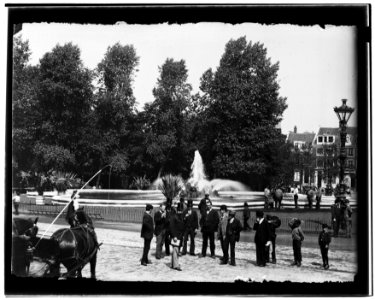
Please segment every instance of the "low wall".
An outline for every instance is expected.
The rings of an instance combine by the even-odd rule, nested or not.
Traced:
[[[330,211],[324,210],[307,210],[309,209],[294,210],[284,209],[276,211],[272,210],[265,210],[265,215],[269,214],[278,216],[281,221],[281,225],[278,231],[291,232],[287,222],[293,217],[303,219],[303,223],[302,227],[305,232],[317,233],[321,231],[321,224],[326,223],[331,227],[331,215]],[[101,220],[114,222],[135,223],[141,223],[144,211],[145,211],[144,207],[106,207],[86,206],[85,211],[95,220]],[[55,217],[60,213],[64,206],[60,205],[40,205],[21,203],[20,206],[20,211],[23,213],[37,215],[43,215]],[[357,221],[355,210],[352,217],[353,227],[352,233],[355,233]],[[255,222],[255,210],[251,210],[251,214],[249,222],[251,227]],[[236,216],[242,223],[243,220],[243,211],[238,209]],[[65,213],[64,211],[60,218],[65,218]],[[155,208],[153,211],[152,215],[159,209]],[[196,209],[198,215],[200,215],[199,210]]]

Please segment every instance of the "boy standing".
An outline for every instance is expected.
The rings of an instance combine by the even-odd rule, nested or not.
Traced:
[[[329,245],[331,241],[331,238],[328,232],[328,226],[327,224],[323,224],[322,226],[322,230],[319,235],[319,240],[318,240],[320,248],[323,261],[323,265],[324,269],[328,269],[329,268],[328,259],[328,255]]]
[[[153,219],[151,215],[151,212],[153,208],[153,206],[149,204],[146,205],[146,210],[143,216],[142,226],[141,231],[141,237],[144,238],[144,242],[143,255],[141,261],[142,266],[147,266],[147,264],[151,264],[151,262],[148,258],[148,253],[150,249],[151,240],[152,240],[154,233],[154,224]]]
[[[304,239],[304,235],[301,228],[300,229],[301,221],[297,218],[292,226],[292,231],[293,247],[294,257],[294,261],[291,265],[298,265],[296,266],[300,268],[302,259],[301,250],[302,243]]]

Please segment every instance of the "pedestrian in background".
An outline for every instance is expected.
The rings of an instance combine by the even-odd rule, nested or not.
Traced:
[[[215,258],[215,234],[218,230],[219,220],[220,222],[219,216],[216,210],[212,209],[212,205],[211,200],[207,199],[206,200],[207,214],[201,230],[202,232],[203,237],[202,250],[200,257],[205,257],[208,244],[208,239],[210,242],[210,246],[211,258]]]
[[[181,269],[178,258],[179,254],[179,251],[182,244],[183,235],[184,233],[185,227],[182,215],[183,210],[182,212],[183,207],[181,203],[178,203],[177,207],[177,211],[171,219],[170,223],[171,229],[171,244],[173,248],[172,251],[172,255],[171,268],[176,270],[181,271]]]
[[[344,217],[346,230],[346,236],[347,238],[351,238],[352,226],[352,209],[349,203],[349,201],[347,198],[345,201]]]
[[[281,204],[283,197],[283,192],[281,188],[277,188],[274,193],[274,199],[275,205],[275,209],[279,209],[278,210],[281,208]]]
[[[271,196],[271,192],[269,188],[268,189],[268,185],[264,190],[264,207],[265,209],[269,209],[270,208],[270,204],[269,201],[271,197],[269,196]],[[272,206],[273,208],[273,204],[272,202]]]
[[[227,206],[225,205],[221,205],[220,210],[220,220],[218,228],[218,234],[217,236],[220,242],[220,243],[222,250],[223,255],[221,259],[220,260],[220,264],[227,264],[228,262],[228,249],[225,242],[226,236],[226,231],[228,220],[228,215]]]
[[[155,230],[154,235],[155,233],[156,241],[156,259],[161,259],[163,245],[165,242],[167,215],[166,208],[166,204],[164,201],[160,206],[160,210],[156,212],[154,216]]]
[[[170,203],[167,202],[166,207],[166,211],[165,230],[165,236],[164,240],[165,248],[165,255],[168,256],[170,255],[170,243],[171,239],[170,226],[170,220],[172,208]]]
[[[313,204],[314,192],[312,188],[309,188],[311,189],[307,192],[307,196],[308,204],[309,209],[312,209]]]
[[[299,192],[298,187],[297,185],[294,189],[294,197],[295,209],[296,209],[300,208],[298,206],[298,194]]]
[[[255,235],[254,240],[256,247],[256,262],[257,266],[264,267],[266,266],[266,247],[269,247],[271,244],[271,234],[269,225],[267,221],[265,221],[263,211],[257,211],[256,214],[256,221],[253,227],[253,228],[256,232]]]
[[[331,241],[331,238],[328,232],[328,226],[327,224],[323,224],[322,227],[322,231],[320,232],[318,242],[320,247],[323,263],[324,270],[329,268],[328,255],[329,245]]]
[[[153,219],[151,215],[151,212],[153,208],[153,206],[149,204],[146,205],[146,210],[143,216],[142,226],[141,231],[141,236],[144,240],[143,257],[142,255],[141,263],[143,266],[147,266],[147,264],[151,264],[151,262],[148,258],[148,253],[150,249],[151,240],[152,240],[154,232],[154,224]]]
[[[248,222],[250,218],[250,210],[247,202],[244,202],[243,218],[243,222],[244,224],[243,229],[246,230],[248,229],[251,230],[250,226],[249,226]]]
[[[316,210],[319,210],[320,208],[322,196],[322,192],[321,188],[318,188],[316,192]]]
[[[302,258],[301,249],[302,243],[304,239],[304,235],[302,229],[300,228],[301,222],[299,219],[294,219],[294,221],[291,226],[292,230],[293,249],[294,257],[294,261],[291,265],[297,265],[297,267],[301,267]]]
[[[334,237],[338,237],[339,230],[341,222],[342,222],[343,214],[343,206],[340,199],[336,199],[335,202],[335,204],[331,206],[331,213],[332,225],[334,232]]]
[[[183,212],[183,216],[185,228],[183,239],[183,246],[182,255],[186,255],[187,253],[187,242],[189,238],[190,240],[190,249],[189,254],[193,256],[195,256],[195,237],[198,227],[198,217],[197,212],[193,210],[193,202],[192,200],[188,200],[187,209]]]
[[[236,242],[239,242],[240,236],[240,232],[241,232],[243,228],[239,220],[235,218],[235,211],[230,211],[228,215],[228,219],[226,231],[226,239],[224,240],[225,246],[227,253],[230,246],[230,265],[235,266],[236,266],[235,257],[235,246]]]
[[[15,215],[18,215],[19,213],[18,209],[19,211],[20,197],[20,192],[18,191],[16,191],[16,194],[12,199],[15,211]]]

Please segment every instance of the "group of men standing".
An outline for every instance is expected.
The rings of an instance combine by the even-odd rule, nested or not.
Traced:
[[[151,240],[155,234],[156,240],[156,259],[162,259],[162,247],[165,246],[165,254],[170,256],[170,246],[172,246],[172,259],[171,268],[177,270],[182,271],[178,261],[179,256],[188,254],[195,257],[195,236],[199,227],[200,227],[202,235],[202,248],[198,258],[206,257],[208,245],[210,249],[210,257],[215,258],[215,232],[220,243],[223,255],[220,260],[220,264],[228,264],[236,267],[235,254],[235,248],[236,244],[240,239],[240,232],[244,229],[240,221],[235,216],[237,212],[228,210],[226,205],[221,205],[220,210],[220,214],[212,208],[212,203],[207,193],[204,198],[199,203],[198,208],[201,216],[198,223],[198,213],[193,210],[193,201],[189,200],[187,206],[184,205],[184,199],[180,199],[180,202],[174,202],[170,207],[166,203],[162,203],[152,219],[151,212],[153,208],[150,204],[146,205],[146,211],[144,215],[143,220],[141,235],[144,239],[144,249],[141,264],[146,266],[152,262],[148,258]],[[257,212],[257,221],[254,225],[255,235],[255,240],[258,266],[265,266],[267,262],[270,262],[269,256],[269,252],[273,253],[271,263],[276,263],[275,248],[276,235],[275,230],[280,224],[280,220],[276,217],[276,221],[270,217],[265,220],[263,216],[263,212]],[[244,216],[245,228],[250,228],[248,224],[249,214],[245,212]],[[187,250],[188,241],[190,241],[189,253]]]

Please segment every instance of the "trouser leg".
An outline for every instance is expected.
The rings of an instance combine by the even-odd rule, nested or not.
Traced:
[[[223,238],[223,262],[226,263],[228,262],[229,257],[228,253],[229,241],[226,237],[224,240]]]
[[[230,244],[230,256],[231,264],[235,264],[235,244],[236,242],[233,237],[232,240],[231,238],[229,242]]]
[[[161,233],[157,236],[156,237],[156,258],[161,258],[162,253],[162,249],[165,239],[165,231],[161,231]]]
[[[211,256],[214,256],[215,254],[215,238],[214,234],[215,234],[214,232],[210,232],[209,235],[210,244],[210,248]]]
[[[148,254],[150,247],[151,239],[144,239],[144,247],[143,251],[142,262],[147,263],[148,261]]]
[[[165,234],[165,249],[166,255],[170,255],[170,232],[167,230]]]
[[[206,232],[202,232],[203,239],[202,246],[202,255],[205,256],[206,254],[206,252],[208,244],[208,233]]]
[[[192,230],[190,232],[190,254],[194,254],[195,252],[195,232],[196,231]]]
[[[179,266],[178,257],[179,247],[177,246],[172,246],[172,268],[177,268],[181,266]]]
[[[272,260],[275,261],[276,261],[276,254],[275,250],[276,246],[275,240],[276,242],[276,237],[275,237],[271,239],[272,243]]]

